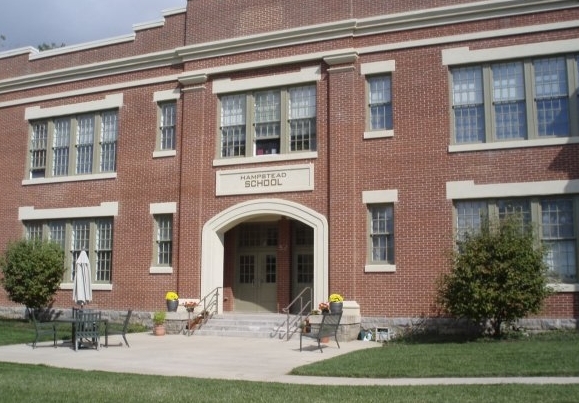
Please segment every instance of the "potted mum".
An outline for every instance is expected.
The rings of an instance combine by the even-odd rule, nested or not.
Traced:
[[[338,313],[342,312],[343,306],[343,297],[339,294],[334,293],[329,296],[329,308],[331,313]]]
[[[165,335],[166,331],[164,324],[165,323],[166,313],[163,311],[158,311],[154,313],[153,318],[154,329],[153,330],[154,335],[159,336]]]
[[[178,295],[176,292],[170,291],[166,293],[167,312],[176,312],[179,304]]]

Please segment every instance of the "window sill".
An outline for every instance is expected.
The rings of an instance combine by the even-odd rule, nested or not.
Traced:
[[[117,179],[117,172],[112,173],[107,173],[84,175],[67,176],[59,177],[40,178],[30,179],[26,179],[22,181],[22,185],[34,185],[54,183],[60,183],[82,181],[100,180],[107,179]]]
[[[363,137],[365,139],[385,138],[394,136],[394,130],[381,130],[379,131],[365,131]]]
[[[315,151],[308,152],[285,154],[280,154],[266,155],[251,157],[241,157],[217,159],[213,159],[213,166],[222,166],[239,165],[261,163],[271,162],[290,161],[308,159],[314,159],[318,157],[318,153]]]
[[[486,150],[496,150],[531,147],[550,146],[572,144],[579,144],[579,137],[559,137],[557,138],[550,138],[526,140],[514,141],[506,141],[487,143],[465,144],[460,144],[450,145],[448,149],[449,153],[460,152],[484,151]]]
[[[153,158],[158,158],[171,157],[176,156],[176,150],[158,150],[153,152]]]
[[[107,291],[112,291],[113,287],[113,285],[112,284],[92,283],[91,286],[92,290]],[[60,289],[65,290],[73,290],[75,284],[71,283],[61,283],[60,285]]]
[[[170,266],[151,266],[149,269],[149,273],[152,274],[172,274],[173,272],[173,268]]]
[[[385,264],[373,264],[371,265],[365,265],[365,272],[396,272],[396,267],[395,265]]]
[[[579,292],[579,285],[578,283],[572,284],[567,284],[556,283],[552,284],[548,284],[548,287],[552,288],[555,292]]]

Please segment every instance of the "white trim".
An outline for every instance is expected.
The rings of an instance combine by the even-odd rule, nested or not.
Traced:
[[[181,95],[181,92],[179,88],[174,89],[159,91],[154,92],[153,97],[153,102],[159,102],[175,100],[179,99]]]
[[[381,272],[396,272],[396,267],[395,265],[383,264],[366,264],[364,270],[366,272],[374,273]]]
[[[67,115],[77,114],[108,109],[120,108],[123,104],[123,93],[106,95],[104,99],[100,100],[71,104],[61,106],[41,108],[40,106],[29,107],[25,109],[25,120],[29,120],[46,118]]]
[[[173,15],[184,13],[186,12],[186,6],[182,7],[175,7],[164,9],[161,12],[164,17],[167,17]]]
[[[457,144],[449,145],[448,150],[450,153],[461,152],[470,152],[474,151],[495,150],[532,147],[552,146],[572,144],[579,144],[579,137],[565,137],[557,138],[547,138],[511,141],[501,141],[486,143],[464,144]]]
[[[160,158],[171,157],[176,156],[176,150],[159,150],[153,152],[153,158]]]
[[[579,284],[575,283],[576,284],[570,284],[555,283],[551,284],[548,284],[548,288],[549,286],[553,291],[558,293],[561,292],[579,292]]]
[[[442,50],[442,61],[443,65],[452,65],[472,63],[478,63],[490,61],[520,58],[539,56],[550,54],[575,52],[579,50],[579,41],[576,37],[575,39],[562,40],[509,46],[484,49],[470,50],[469,47],[462,47]]]
[[[237,204],[215,215],[204,224],[202,234],[201,279],[201,295],[206,295],[217,287],[223,287],[224,235],[228,230],[245,221],[256,217],[270,215],[282,215],[302,222],[312,227],[314,232],[314,301],[321,301],[326,299],[329,294],[328,269],[328,251],[329,227],[326,218],[319,213],[303,205],[282,199],[258,199]],[[222,313],[223,306],[222,299],[219,303],[219,313]],[[221,292],[219,298],[223,298]]]
[[[394,189],[390,190],[382,190],[362,191],[362,202],[365,204],[390,203],[398,202],[398,189]]]
[[[164,203],[151,203],[150,206],[150,213],[151,215],[160,214],[175,214],[177,211],[177,203],[175,202],[168,202]]]
[[[107,284],[101,283],[94,283],[94,281],[91,285],[92,290],[107,291],[112,291],[113,289],[113,284],[111,283]],[[74,285],[72,284],[74,283],[65,282],[67,283],[61,283],[59,287],[60,289],[65,290],[73,290]]]
[[[116,172],[112,173],[106,173],[83,175],[74,175],[58,177],[38,178],[30,179],[26,179],[22,180],[22,186],[37,185],[55,183],[75,182],[80,181],[89,181],[96,180],[113,179],[117,179],[117,173]]]
[[[360,71],[362,75],[367,75],[385,73],[390,73],[395,71],[395,60],[385,60],[387,61],[382,61],[366,63],[362,63],[360,66]]]
[[[29,60],[35,60],[75,52],[101,47],[114,45],[134,41],[136,36],[135,33],[131,33],[106,39],[98,40],[52,49],[30,54]]]
[[[247,157],[225,158],[213,159],[213,167],[222,166],[250,164],[273,162],[293,161],[297,160],[312,159],[318,158],[318,152],[299,152],[301,153],[277,154],[263,155],[259,156]]]
[[[484,184],[476,185],[473,180],[450,182],[446,182],[446,198],[450,200],[502,197],[514,197],[538,195],[549,195],[570,194],[579,193],[579,179],[574,180],[560,180],[494,184]]]
[[[365,131],[363,135],[363,139],[371,139],[382,138],[393,137],[394,135],[394,130],[378,130],[376,131]]]
[[[154,20],[152,21],[133,24],[132,27],[133,31],[137,32],[138,31],[145,30],[153,28],[159,28],[164,26],[165,25],[165,21],[164,19],[160,19],[158,20]]]
[[[36,48],[29,46],[28,47],[24,47],[10,50],[2,52],[0,52],[0,59],[5,58],[7,58],[21,55],[26,54],[30,54],[39,53],[39,52]]]
[[[46,209],[37,209],[33,206],[27,206],[19,207],[18,214],[19,221],[28,220],[55,219],[70,218],[84,218],[93,217],[118,216],[118,202],[102,202],[99,206],[77,207]]]
[[[173,267],[169,266],[151,266],[149,269],[149,273],[152,274],[172,274],[173,272]]]
[[[302,68],[300,72],[282,74],[263,77],[235,80],[229,78],[214,80],[212,87],[214,94],[227,93],[252,90],[276,86],[292,85],[306,82],[317,81],[321,80],[321,66],[315,66]]]

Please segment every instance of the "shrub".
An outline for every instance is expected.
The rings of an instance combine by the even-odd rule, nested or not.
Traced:
[[[36,309],[47,306],[52,300],[61,283],[64,272],[64,253],[58,244],[39,240],[22,240],[9,244],[5,253],[0,259],[0,269],[4,272],[0,282],[7,292],[10,299],[14,302],[24,304],[27,308]]]
[[[543,301],[551,292],[547,286],[547,267],[543,259],[546,250],[537,244],[533,235],[532,227],[522,225],[521,217],[511,216],[496,222],[484,221],[479,231],[465,235],[464,242],[460,242],[460,248],[453,252],[453,268],[451,272],[442,276],[438,290],[438,301],[446,312],[456,317],[468,318],[483,328],[490,326],[491,333],[496,337],[500,337],[502,325],[540,311]]]

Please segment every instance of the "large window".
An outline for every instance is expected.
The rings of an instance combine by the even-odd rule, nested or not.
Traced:
[[[572,129],[572,118],[575,125],[579,125],[579,114],[577,114],[577,97],[574,93],[579,86],[578,66],[579,56],[573,55],[521,60],[453,68],[452,72],[452,97],[455,144],[481,143],[561,137],[578,136]],[[571,105],[576,105],[572,110]]]
[[[97,218],[93,219],[56,220],[40,221],[28,221],[24,222],[28,239],[46,239],[58,243],[65,252],[65,264],[66,270],[63,280],[65,282],[72,282],[74,277],[75,263],[83,249],[87,254],[91,263],[92,281],[96,283],[108,284],[112,282],[112,258],[113,224],[112,218]]]
[[[224,95],[221,99],[220,144],[219,154],[221,158],[258,156],[274,154],[285,154],[304,151],[314,151],[316,147],[316,86],[305,86],[257,91],[247,94]]]
[[[115,172],[116,166],[118,127],[118,115],[117,110],[71,116],[60,117],[49,120],[44,120],[31,122],[29,175],[30,179]]]
[[[370,238],[369,249],[369,264],[394,264],[394,227],[393,204],[368,205],[369,223],[369,234]]]
[[[368,128],[370,131],[385,130],[393,130],[392,103],[391,78],[389,74],[384,76],[372,76],[367,79],[368,91],[368,120],[369,118]]]
[[[538,240],[546,246],[548,251],[545,260],[549,267],[552,276],[565,283],[577,283],[577,253],[578,241],[575,220],[579,213],[579,196],[563,196],[550,198],[527,198],[461,201],[455,203],[456,217],[456,229],[459,242],[467,231],[475,231],[479,229],[484,219],[502,218],[509,215],[516,214],[526,224],[531,223],[538,229],[537,234]]]

